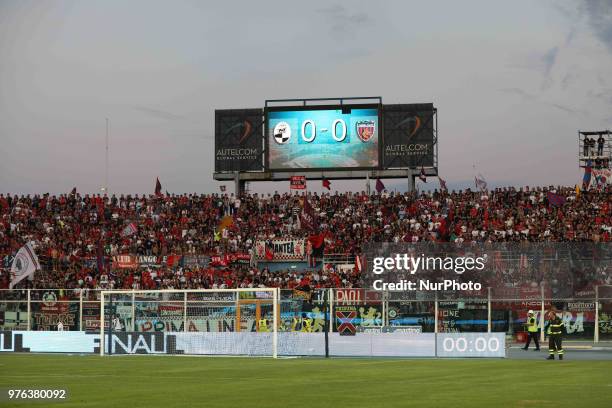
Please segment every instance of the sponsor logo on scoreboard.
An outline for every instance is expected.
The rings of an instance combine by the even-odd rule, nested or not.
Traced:
[[[215,171],[240,171],[259,170],[263,169],[262,140],[261,126],[263,113],[261,109],[243,109],[239,110],[215,110]]]
[[[407,132],[408,138],[412,137],[419,129],[421,126],[421,119],[416,115],[412,116],[410,116],[403,120],[399,123],[397,125],[398,128],[403,126],[404,125],[409,123],[413,123],[414,124],[413,129],[409,132]]]
[[[253,126],[252,126],[251,122],[246,119],[238,122],[231,126],[223,133],[227,136],[235,130],[237,129],[243,131],[238,142],[239,145],[242,145],[247,138],[252,134],[252,130]]]

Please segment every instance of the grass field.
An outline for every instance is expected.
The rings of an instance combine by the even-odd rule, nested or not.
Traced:
[[[69,401],[56,404],[44,403],[0,403],[1,406],[116,407],[263,407],[439,407],[612,407],[612,361],[534,361],[465,359],[459,360],[287,359],[144,356],[112,357],[52,355],[2,354],[0,358],[0,388],[14,387],[65,388],[70,392]]]

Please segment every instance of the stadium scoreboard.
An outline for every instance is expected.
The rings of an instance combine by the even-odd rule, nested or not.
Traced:
[[[367,171],[373,177],[405,177],[413,170],[412,175],[424,169],[427,176],[437,176],[437,110],[432,103],[383,105],[381,98],[348,98],[352,100],[367,99],[367,103],[354,102],[346,104],[343,99],[338,99],[339,103],[310,105],[306,102],[321,100],[292,100],[266,101],[265,108],[215,110],[215,180],[231,180],[238,174],[248,180],[289,180],[292,175],[301,174],[313,179],[322,177],[335,178],[364,178]],[[289,105],[289,101],[302,101],[302,105]],[[283,105],[275,106],[279,102],[287,102]]]
[[[333,106],[325,107],[316,107],[294,108],[286,107],[266,110],[267,169],[273,170],[356,168],[377,168],[379,164],[379,117],[380,111],[378,106],[344,107]]]

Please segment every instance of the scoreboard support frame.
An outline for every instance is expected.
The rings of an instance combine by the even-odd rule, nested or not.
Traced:
[[[421,174],[421,169],[415,168],[408,169],[385,169],[381,170],[377,169],[367,170],[340,170],[306,171],[297,169],[294,171],[243,172],[223,173],[214,173],[214,179],[218,181],[234,181],[234,193],[239,194],[245,191],[245,186],[247,182],[268,181],[289,181],[292,176],[306,176],[307,180],[319,180],[324,178],[330,180],[358,180],[375,179],[379,178],[384,179],[407,179],[409,191],[415,191],[415,179]],[[438,174],[437,167],[426,167],[424,170],[426,177],[437,177]]]

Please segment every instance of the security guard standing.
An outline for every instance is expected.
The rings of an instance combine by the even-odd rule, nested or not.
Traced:
[[[549,314],[549,324],[548,328],[549,340],[549,353],[548,360],[554,360],[555,351],[558,355],[559,360],[563,360],[564,352],[562,346],[562,338],[563,322],[557,315],[553,310]]]
[[[308,317],[306,313],[304,313],[302,319],[302,327],[301,332],[312,332],[312,320],[309,318]]]
[[[533,310],[529,310],[526,321],[528,336],[527,342],[523,348],[524,350],[528,350],[530,343],[533,338],[535,345],[535,351],[540,351],[539,338],[539,330],[536,318]]]
[[[300,316],[294,316],[292,319],[292,330],[293,332],[297,332],[301,331],[302,327],[302,320]]]
[[[259,332],[266,332],[270,331],[268,329],[267,319],[263,318],[262,317],[259,321]]]

